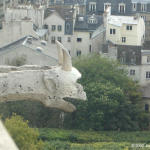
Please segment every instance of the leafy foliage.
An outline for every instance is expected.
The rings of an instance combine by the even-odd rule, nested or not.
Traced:
[[[1,103],[0,104],[0,115],[1,115],[3,120],[5,120],[5,118],[11,117],[13,113],[17,113],[15,114],[22,116],[24,119],[29,121],[29,125],[33,127],[39,127],[37,128],[48,127],[55,127],[55,128],[60,126],[60,122],[59,118],[60,114],[61,111],[55,109],[51,109],[45,106],[39,102],[33,101],[9,101],[11,102]]]
[[[140,149],[140,148],[136,147],[132,147],[132,144],[137,144],[150,145],[150,132],[148,131],[125,132],[111,131],[91,131],[71,130],[57,129],[47,128],[41,128],[40,130],[39,128],[40,134],[40,138],[44,140],[46,144],[45,145],[44,150],[131,150]],[[143,150],[148,150],[149,148],[145,146],[141,148]],[[71,137],[71,135],[72,136],[76,137],[74,142]]]
[[[14,114],[13,115],[11,118],[7,118],[5,121],[5,125],[8,130],[12,136],[12,137],[15,141],[20,150],[42,150],[43,146],[43,142],[38,140],[39,134],[38,130],[31,128],[28,126],[28,121],[24,121],[22,117],[20,116],[18,116]]]
[[[141,99],[141,94],[138,89],[139,88],[137,84],[127,77],[127,73],[123,67],[118,64],[118,63],[99,56],[93,55],[94,56],[85,57],[75,60],[75,67],[82,73],[82,77],[79,82],[83,85],[87,94],[87,102],[79,101],[76,104],[78,110],[66,118],[66,127],[77,128],[82,129],[105,130],[137,130],[143,127],[139,125],[140,121],[140,114],[142,113],[140,108],[138,104]],[[144,128],[148,128],[148,126],[144,126]]]
[[[52,128],[42,128],[38,130],[40,134],[39,138],[43,141],[68,141],[72,143],[90,143],[105,142],[109,143],[110,142],[121,142],[138,143],[145,143],[150,144],[150,131],[131,131],[133,132],[125,131],[91,131],[73,130],[58,129]],[[70,136],[74,136],[76,138],[73,142],[72,139],[73,138],[70,138]]]

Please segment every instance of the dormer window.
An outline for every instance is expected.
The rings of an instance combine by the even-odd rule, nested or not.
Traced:
[[[147,63],[150,63],[150,56],[147,56]]]
[[[92,15],[92,16],[88,18],[88,23],[91,24],[97,24],[97,18],[94,16],[96,15]]]
[[[119,13],[125,13],[125,4],[124,3],[120,3],[119,6]]]
[[[70,23],[66,23],[66,30],[69,31],[70,29]]]
[[[96,11],[96,2],[89,2],[89,11]]]
[[[141,11],[144,12],[147,10],[147,5],[145,4],[141,4]]]
[[[132,3],[132,10],[135,11],[137,10],[137,3]]]
[[[111,7],[111,3],[104,3],[104,11],[109,7]]]

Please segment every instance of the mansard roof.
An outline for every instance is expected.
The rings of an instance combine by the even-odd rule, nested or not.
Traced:
[[[46,18],[52,14],[52,13],[56,12],[65,20],[69,20],[67,19],[72,20],[73,19],[74,9],[66,9],[61,6],[57,6],[54,8],[47,8],[45,11],[44,18]]]
[[[131,0],[133,4],[134,3],[141,3],[145,4],[150,3],[150,0]]]
[[[93,21],[93,23],[91,22],[90,24],[89,20],[91,17],[91,15],[87,15],[85,16],[77,16],[76,22],[75,25],[75,30],[86,31],[92,31],[96,30],[99,26],[103,24],[103,17],[98,15],[94,15],[94,17],[96,20],[95,24]]]

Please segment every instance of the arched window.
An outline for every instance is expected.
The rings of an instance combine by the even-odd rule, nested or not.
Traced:
[[[70,23],[66,23],[66,31],[69,31],[70,29]]]

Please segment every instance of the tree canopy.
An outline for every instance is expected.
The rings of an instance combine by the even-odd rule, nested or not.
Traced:
[[[71,114],[71,116],[66,117],[65,126],[73,128],[87,129],[100,130],[137,130],[141,128],[144,128],[148,126],[148,122],[143,123],[143,127],[140,122],[144,112],[143,112],[138,104],[141,100],[141,93],[139,92],[139,88],[138,84],[133,81],[127,76],[127,72],[124,67],[118,64],[117,62],[103,58],[100,56],[94,55],[92,56],[78,58],[74,63],[74,65],[82,74],[82,78],[78,81],[84,86],[87,97],[87,101],[79,101],[75,103],[77,107],[77,111]],[[145,115],[144,113],[144,117],[148,117]]]

